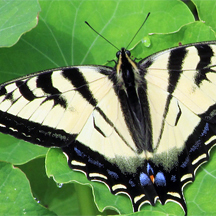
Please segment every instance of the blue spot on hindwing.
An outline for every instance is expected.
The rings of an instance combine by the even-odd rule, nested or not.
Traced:
[[[108,174],[113,178],[116,179],[120,178],[119,177],[119,175],[115,172],[107,169]]]
[[[102,166],[103,168],[103,164],[98,161],[93,159],[89,157],[88,160],[88,162],[96,166],[101,168]]]
[[[185,159],[185,161],[179,166],[182,168],[186,168],[190,160],[189,161],[189,157],[188,155]]]
[[[210,124],[206,123],[202,133],[201,132],[201,137],[206,136],[207,132],[208,134],[209,129],[209,125]]]
[[[86,154],[85,154],[80,150],[76,147],[74,147],[74,151],[75,151],[77,155],[83,158],[87,157],[86,156]]]
[[[166,179],[163,173],[162,172],[158,172],[155,177],[154,183],[158,186],[166,186]]]
[[[147,165],[147,171],[148,175],[149,175],[153,174],[154,176],[154,171],[150,164],[148,162]]]
[[[131,186],[131,187],[135,187],[136,185],[132,179],[131,180],[130,178],[129,183]]]
[[[197,140],[193,146],[191,147],[189,151],[190,153],[196,151],[202,144],[201,140]]]
[[[177,180],[177,179],[176,175],[172,175],[171,177],[171,181],[176,182]]]
[[[150,179],[147,174],[146,174],[142,172],[141,174],[140,172],[139,181],[140,179],[140,184],[143,186],[150,185],[152,183]]]

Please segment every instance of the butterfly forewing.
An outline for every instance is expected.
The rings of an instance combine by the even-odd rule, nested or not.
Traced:
[[[148,72],[145,77],[147,81],[159,87],[163,90],[170,93],[180,101],[186,105],[191,111],[198,115],[206,112],[210,106],[214,105],[216,98],[216,94],[214,90],[216,82],[216,73],[215,68],[216,58],[215,56],[216,44],[207,42],[205,43],[199,43],[192,46],[178,47],[170,50],[164,51],[158,54],[153,55],[148,59],[141,64],[145,65],[147,60],[153,62],[148,68]],[[173,61],[174,57],[172,55],[176,56],[175,60],[177,57],[176,64]],[[179,63],[178,57],[183,56]],[[173,86],[173,91],[169,90]],[[177,63],[180,66],[177,69]]]

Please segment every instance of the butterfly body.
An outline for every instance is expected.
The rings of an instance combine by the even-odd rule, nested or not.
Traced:
[[[180,204],[187,215],[187,209],[183,194],[183,187],[189,182],[194,181],[195,173],[198,167],[209,159],[209,150],[215,145],[215,108],[216,94],[213,90],[216,84],[215,63],[215,56],[216,46],[215,42],[204,42],[177,47],[154,54],[137,63],[130,58],[130,52],[123,48],[117,53],[118,61],[114,68],[102,66],[75,66],[56,69],[42,72],[11,81],[0,86],[0,131],[39,145],[50,147],[60,147],[67,156],[69,165],[72,169],[84,172],[89,180],[100,181],[105,183],[113,194],[124,193],[130,197],[135,212],[145,203],[155,204],[157,199],[163,204],[171,200]],[[194,56],[191,61],[190,56]]]

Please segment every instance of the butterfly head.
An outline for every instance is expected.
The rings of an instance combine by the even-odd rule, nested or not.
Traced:
[[[131,54],[129,50],[127,50],[124,48],[121,49],[121,50],[116,53],[116,55],[118,59],[116,66],[116,71],[118,79],[121,83],[124,83],[126,88],[129,86],[134,86],[136,82],[134,82],[139,76],[139,71],[136,63],[130,58]]]

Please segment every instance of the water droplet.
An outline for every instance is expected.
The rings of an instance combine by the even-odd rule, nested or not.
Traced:
[[[34,198],[37,203],[40,203],[40,199],[39,201],[35,196]]]
[[[145,45],[143,46],[150,47],[151,43],[151,42],[150,38],[146,36],[146,38],[145,36],[142,40],[142,43]]]
[[[62,188],[63,184],[64,183],[57,183],[57,187],[60,188]]]

